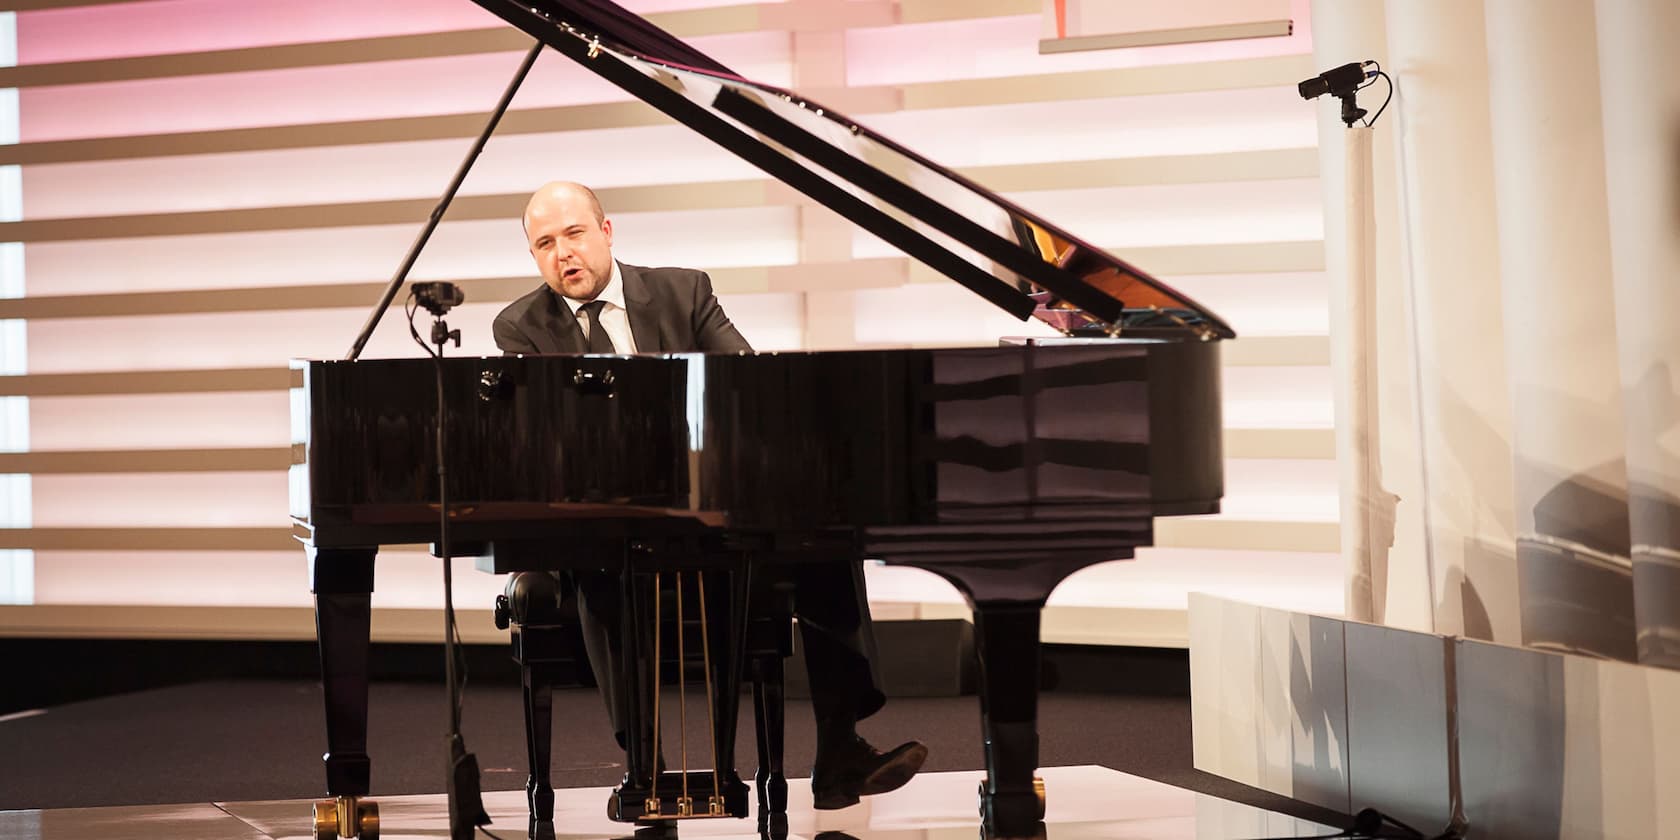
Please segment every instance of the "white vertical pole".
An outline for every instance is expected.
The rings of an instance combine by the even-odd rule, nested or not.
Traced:
[[[1640,663],[1680,669],[1680,325],[1680,131],[1680,49],[1680,5],[1671,0],[1599,0],[1596,6],[1611,254],[1614,277],[1617,333],[1625,425],[1637,653]]]
[[[1618,381],[1597,54],[1592,5],[1571,0],[1487,0],[1487,44],[1504,321],[1512,410],[1515,518],[1524,644],[1622,659],[1635,657],[1621,401]]]
[[[1401,279],[1393,142],[1385,127],[1369,135],[1371,166],[1369,213],[1375,218],[1375,235],[1355,241],[1356,211],[1349,206],[1348,167],[1350,133],[1340,120],[1336,102],[1317,103],[1326,260],[1330,294],[1332,364],[1341,498],[1342,555],[1349,571],[1347,615],[1400,627],[1429,631],[1433,627],[1432,600],[1429,595],[1420,462],[1417,446],[1407,299]],[[1318,0],[1311,5],[1315,68],[1322,70],[1362,60],[1385,61],[1384,4],[1381,0]],[[1352,339],[1350,294],[1354,280],[1346,267],[1373,259],[1370,290],[1377,317],[1357,346]],[[1375,409],[1366,403],[1367,425],[1355,429],[1353,376],[1366,365],[1368,353],[1375,376],[1365,381],[1375,400]],[[1368,457],[1356,444],[1365,439],[1376,453],[1380,483],[1367,482],[1349,470]],[[1393,513],[1392,534],[1369,532],[1390,496],[1398,497]],[[1382,86],[1361,93],[1360,105],[1374,111],[1368,95]],[[1350,254],[1350,248],[1369,246],[1370,256]],[[1371,438],[1369,425],[1381,425],[1381,436]],[[1369,586],[1359,578],[1368,571]]]
[[[1381,622],[1384,616],[1389,546],[1393,543],[1396,497],[1382,487],[1381,433],[1376,298],[1376,222],[1373,196],[1372,129],[1356,125],[1345,129],[1345,207],[1346,231],[1340,305],[1332,308],[1331,321],[1342,329],[1344,351],[1336,356],[1335,386],[1347,395],[1337,403],[1337,431],[1343,556],[1349,563],[1347,575],[1347,617],[1362,621]]]
[[[1436,632],[1519,645],[1521,632],[1513,530],[1510,407],[1507,384],[1490,123],[1484,10],[1481,0],[1408,0],[1387,6],[1388,68],[1398,87],[1382,126],[1397,138],[1404,262],[1414,310],[1420,433],[1428,501],[1429,551],[1437,610]]]

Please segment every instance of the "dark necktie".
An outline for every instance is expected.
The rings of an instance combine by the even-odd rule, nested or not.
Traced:
[[[614,354],[618,352],[613,342],[601,322],[601,314],[607,302],[600,300],[596,300],[583,304],[580,308],[580,312],[586,314],[589,322],[588,341],[588,354]]]

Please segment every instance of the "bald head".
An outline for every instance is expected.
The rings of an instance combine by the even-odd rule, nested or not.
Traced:
[[[610,280],[612,267],[612,222],[606,218],[596,195],[588,187],[572,182],[551,182],[538,189],[527,204],[523,221],[531,253],[549,286],[558,293],[575,300],[588,301],[597,297]]]
[[[535,191],[528,202],[523,220],[527,229],[533,209],[542,210],[557,202],[582,201],[586,203],[598,224],[606,219],[597,195],[590,188],[580,183],[563,181],[554,181],[543,185]]]

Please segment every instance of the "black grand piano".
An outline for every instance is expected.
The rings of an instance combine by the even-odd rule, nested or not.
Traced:
[[[436,541],[440,491],[434,437],[442,408],[446,421],[448,522],[452,539],[485,547],[500,569],[554,567],[629,568],[639,547],[705,539],[758,563],[878,560],[926,569],[951,582],[973,606],[987,777],[980,791],[984,827],[996,836],[1031,836],[1043,815],[1036,722],[1040,611],[1058,582],[1087,565],[1126,557],[1151,542],[1153,516],[1217,513],[1222,492],[1219,341],[1234,334],[1216,315],[1134,267],[798,93],[750,82],[639,18],[598,0],[475,0],[510,23],[1024,321],[1031,316],[1054,326],[1059,337],[1004,341],[988,347],[739,354],[591,355],[302,362],[304,410],[295,437],[307,454],[291,480],[294,529],[310,555],[327,709],[329,806],[317,822],[317,836],[377,834],[366,745],[370,602],[378,546]]]

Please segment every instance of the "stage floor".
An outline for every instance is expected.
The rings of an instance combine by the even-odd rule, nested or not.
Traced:
[[[1189,791],[1095,765],[1041,769],[1047,788],[1047,837],[1051,840],[1229,840],[1332,834],[1336,829]],[[305,840],[312,838],[309,800],[261,801],[70,809],[0,811],[0,837],[15,840]],[[813,811],[808,779],[789,780],[789,840],[808,840],[828,831],[822,840],[973,840],[977,835],[976,790],[982,771],[924,773],[903,788],[840,811]],[[576,788],[556,791],[556,840],[590,840],[631,837],[633,828],[604,818],[609,788]],[[433,840],[447,836],[447,806],[443,794],[379,797],[382,840]],[[506,840],[526,837],[527,813],[523,791],[495,791],[484,794],[484,805],[494,821],[488,829]],[[680,837],[757,838],[754,820],[696,820],[680,826]]]

